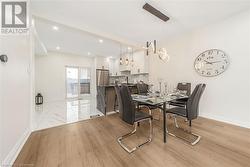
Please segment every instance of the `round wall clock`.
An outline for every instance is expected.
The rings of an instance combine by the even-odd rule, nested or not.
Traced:
[[[216,49],[213,49],[205,51],[202,53],[195,59],[194,66],[195,69],[200,75],[208,77],[216,76],[224,72],[227,68],[229,64],[229,59],[227,55],[223,51]]]

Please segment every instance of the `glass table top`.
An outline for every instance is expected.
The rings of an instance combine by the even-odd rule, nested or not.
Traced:
[[[143,103],[151,105],[159,105],[176,99],[187,98],[187,96],[186,95],[178,94],[171,94],[159,96],[145,95],[132,94],[132,97],[134,101]]]

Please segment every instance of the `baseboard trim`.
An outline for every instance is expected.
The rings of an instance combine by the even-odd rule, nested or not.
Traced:
[[[31,133],[30,129],[27,129],[16,143],[15,145],[8,154],[5,158],[2,165],[5,166],[12,166],[21,150],[26,142]]]
[[[235,120],[230,120],[223,117],[217,116],[212,115],[214,116],[212,116],[208,114],[203,114],[205,113],[201,114],[200,115],[200,116],[206,118],[222,122],[237,126],[240,126],[241,127],[250,129],[250,127],[249,123]]]

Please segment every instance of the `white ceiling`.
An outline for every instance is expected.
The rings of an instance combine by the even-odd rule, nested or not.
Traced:
[[[40,40],[45,46],[48,51],[54,51],[73,54],[79,55],[90,56],[96,56],[115,57],[119,55],[120,51],[120,44],[116,42],[99,37],[86,32],[73,28],[43,19],[35,18],[35,25],[36,31]],[[37,49],[36,52],[37,54],[41,54],[41,49]],[[53,29],[54,26],[58,27],[58,31]],[[99,42],[100,39],[103,40],[103,44]],[[59,46],[60,50],[55,49]],[[40,42],[37,39],[36,43]],[[125,46],[123,48],[125,51]]]
[[[101,35],[105,42],[101,46],[94,38],[100,38],[95,36],[66,27],[56,33],[51,30],[51,25],[42,21],[37,21],[37,31],[41,39],[49,50],[55,48],[55,45],[61,44],[66,52],[75,53],[77,54],[90,51],[94,53],[106,56],[119,54],[119,44],[113,41],[107,39],[112,39],[123,43],[140,46],[144,45],[146,41],[155,39],[162,42],[172,36],[180,34],[190,30],[198,28],[225,19],[242,11],[250,9],[250,0],[191,0],[156,0],[152,1],[138,0],[72,0],[33,0],[31,4],[33,15],[48,19],[72,27],[90,32],[97,35]],[[146,1],[170,17],[169,22],[164,22],[142,9]]]

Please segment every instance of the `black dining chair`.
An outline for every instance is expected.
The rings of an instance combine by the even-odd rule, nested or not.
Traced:
[[[190,97],[191,91],[191,83],[178,83],[176,89],[180,91],[182,93],[188,96],[187,98],[183,98],[175,100],[172,100],[169,104],[174,106],[183,107],[184,107],[186,102],[187,102],[189,95]]]
[[[182,91],[188,96],[190,96],[191,92],[191,83],[187,83],[183,82],[182,83],[178,83],[177,85],[177,89],[180,91]]]
[[[136,87],[137,85],[138,94],[143,95],[147,95],[148,91],[148,85],[144,83],[137,83]]]
[[[137,88],[139,96],[140,95],[147,95],[149,92],[149,86],[147,84],[143,83],[137,83]],[[140,103],[137,105],[141,108],[146,108],[144,109],[148,110],[149,114],[152,115],[152,110],[157,109],[157,107],[151,105],[141,104]]]
[[[134,152],[137,149],[146,144],[151,142],[152,140],[153,127],[152,126],[152,116],[144,112],[136,111],[135,104],[132,99],[131,94],[129,88],[125,85],[120,86],[122,87],[116,86],[115,85],[115,89],[117,96],[117,98],[119,106],[119,111],[121,119],[125,122],[129,124],[134,126],[134,127],[133,131],[118,138],[118,142],[123,149],[130,153]],[[121,141],[124,139],[134,134],[136,134],[135,133],[137,129],[137,124],[143,121],[148,121],[150,126],[149,136],[146,141],[142,143],[131,149],[130,149]]]
[[[190,128],[192,124],[192,120],[197,118],[199,113],[199,103],[202,95],[206,86],[205,84],[198,84],[195,88],[194,90],[190,96],[185,104],[185,107],[174,107],[167,110],[166,112],[169,113],[183,117],[185,117],[189,122],[189,124]],[[193,135],[197,137],[197,139],[192,143],[190,144],[195,145],[199,141],[201,137],[198,135],[192,133]],[[177,128],[179,128],[176,118],[175,119],[175,123]],[[169,134],[171,134],[170,132]]]

